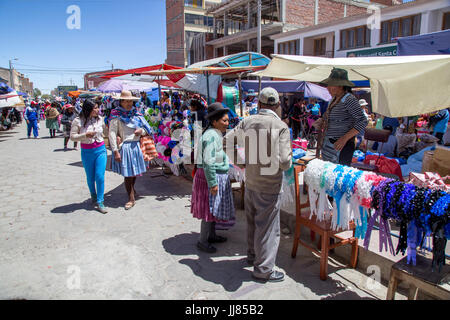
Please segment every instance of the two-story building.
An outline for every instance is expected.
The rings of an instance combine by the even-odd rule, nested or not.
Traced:
[[[274,47],[274,36],[280,34],[291,34],[290,31],[339,20],[344,17],[364,14],[371,4],[363,0],[227,0],[207,10],[207,14],[213,15],[213,23],[209,39],[197,46],[194,50],[206,50],[206,59],[247,51],[259,52],[267,56],[275,52]],[[284,50],[293,54],[299,54],[300,47],[297,40],[287,44]],[[376,0],[378,9],[394,4],[389,0]]]
[[[293,54],[309,56],[336,57],[383,56],[397,55],[396,38],[401,37],[423,34],[450,29],[450,0],[412,0],[398,5],[378,8],[368,6],[366,13],[354,16],[349,16],[333,21],[270,36],[275,43],[275,53],[282,54]],[[292,43],[296,43],[296,51],[291,51]]]

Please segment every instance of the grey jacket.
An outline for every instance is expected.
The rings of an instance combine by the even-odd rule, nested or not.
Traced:
[[[261,109],[257,115],[251,115],[243,120],[231,131],[226,134],[225,141],[227,153],[233,163],[240,164],[236,160],[234,144],[245,148],[245,184],[247,188],[253,191],[271,194],[279,194],[281,189],[283,176],[283,171],[288,170],[292,164],[292,151],[289,128],[273,111],[265,109]]]

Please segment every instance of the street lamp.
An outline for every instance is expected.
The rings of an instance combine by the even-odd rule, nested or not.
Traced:
[[[18,59],[19,58],[14,58],[9,60],[9,66],[10,78],[10,82],[11,88],[15,90],[14,80],[12,68],[12,61],[17,61]]]

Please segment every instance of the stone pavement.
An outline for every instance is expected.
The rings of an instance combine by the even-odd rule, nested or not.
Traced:
[[[0,132],[0,245],[0,299],[385,299],[386,286],[371,281],[368,276],[331,259],[329,265],[329,278],[326,282],[319,279],[319,258],[300,246],[296,260],[290,257],[292,235],[282,235],[277,265],[287,275],[284,282],[263,284],[252,281],[251,274],[252,268],[246,265],[246,226],[244,213],[237,210],[237,223],[231,230],[217,232],[228,237],[228,242],[217,245],[218,253],[211,255],[199,252],[195,245],[199,234],[200,222],[190,216],[190,198],[192,183],[181,177],[150,177],[158,171],[149,172],[137,179],[136,188],[141,197],[130,211],[124,211],[126,195],[122,177],[107,170],[106,177],[105,203],[110,213],[103,215],[93,210],[89,197],[79,150],[63,151],[63,137],[49,139],[47,129],[40,130],[41,140],[27,139],[25,123],[8,132]],[[234,197],[238,206],[239,194]]]

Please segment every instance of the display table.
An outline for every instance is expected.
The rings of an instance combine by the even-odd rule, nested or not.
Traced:
[[[443,266],[441,272],[437,272],[436,267],[433,273],[430,269],[431,259],[429,259],[420,255],[417,255],[416,266],[408,265],[407,262],[407,256],[392,266],[387,295],[386,300],[394,300],[398,284],[401,281],[408,283],[410,289],[408,297],[409,300],[417,300],[418,290],[420,290],[438,299],[446,300],[450,300],[450,266],[448,265]]]

